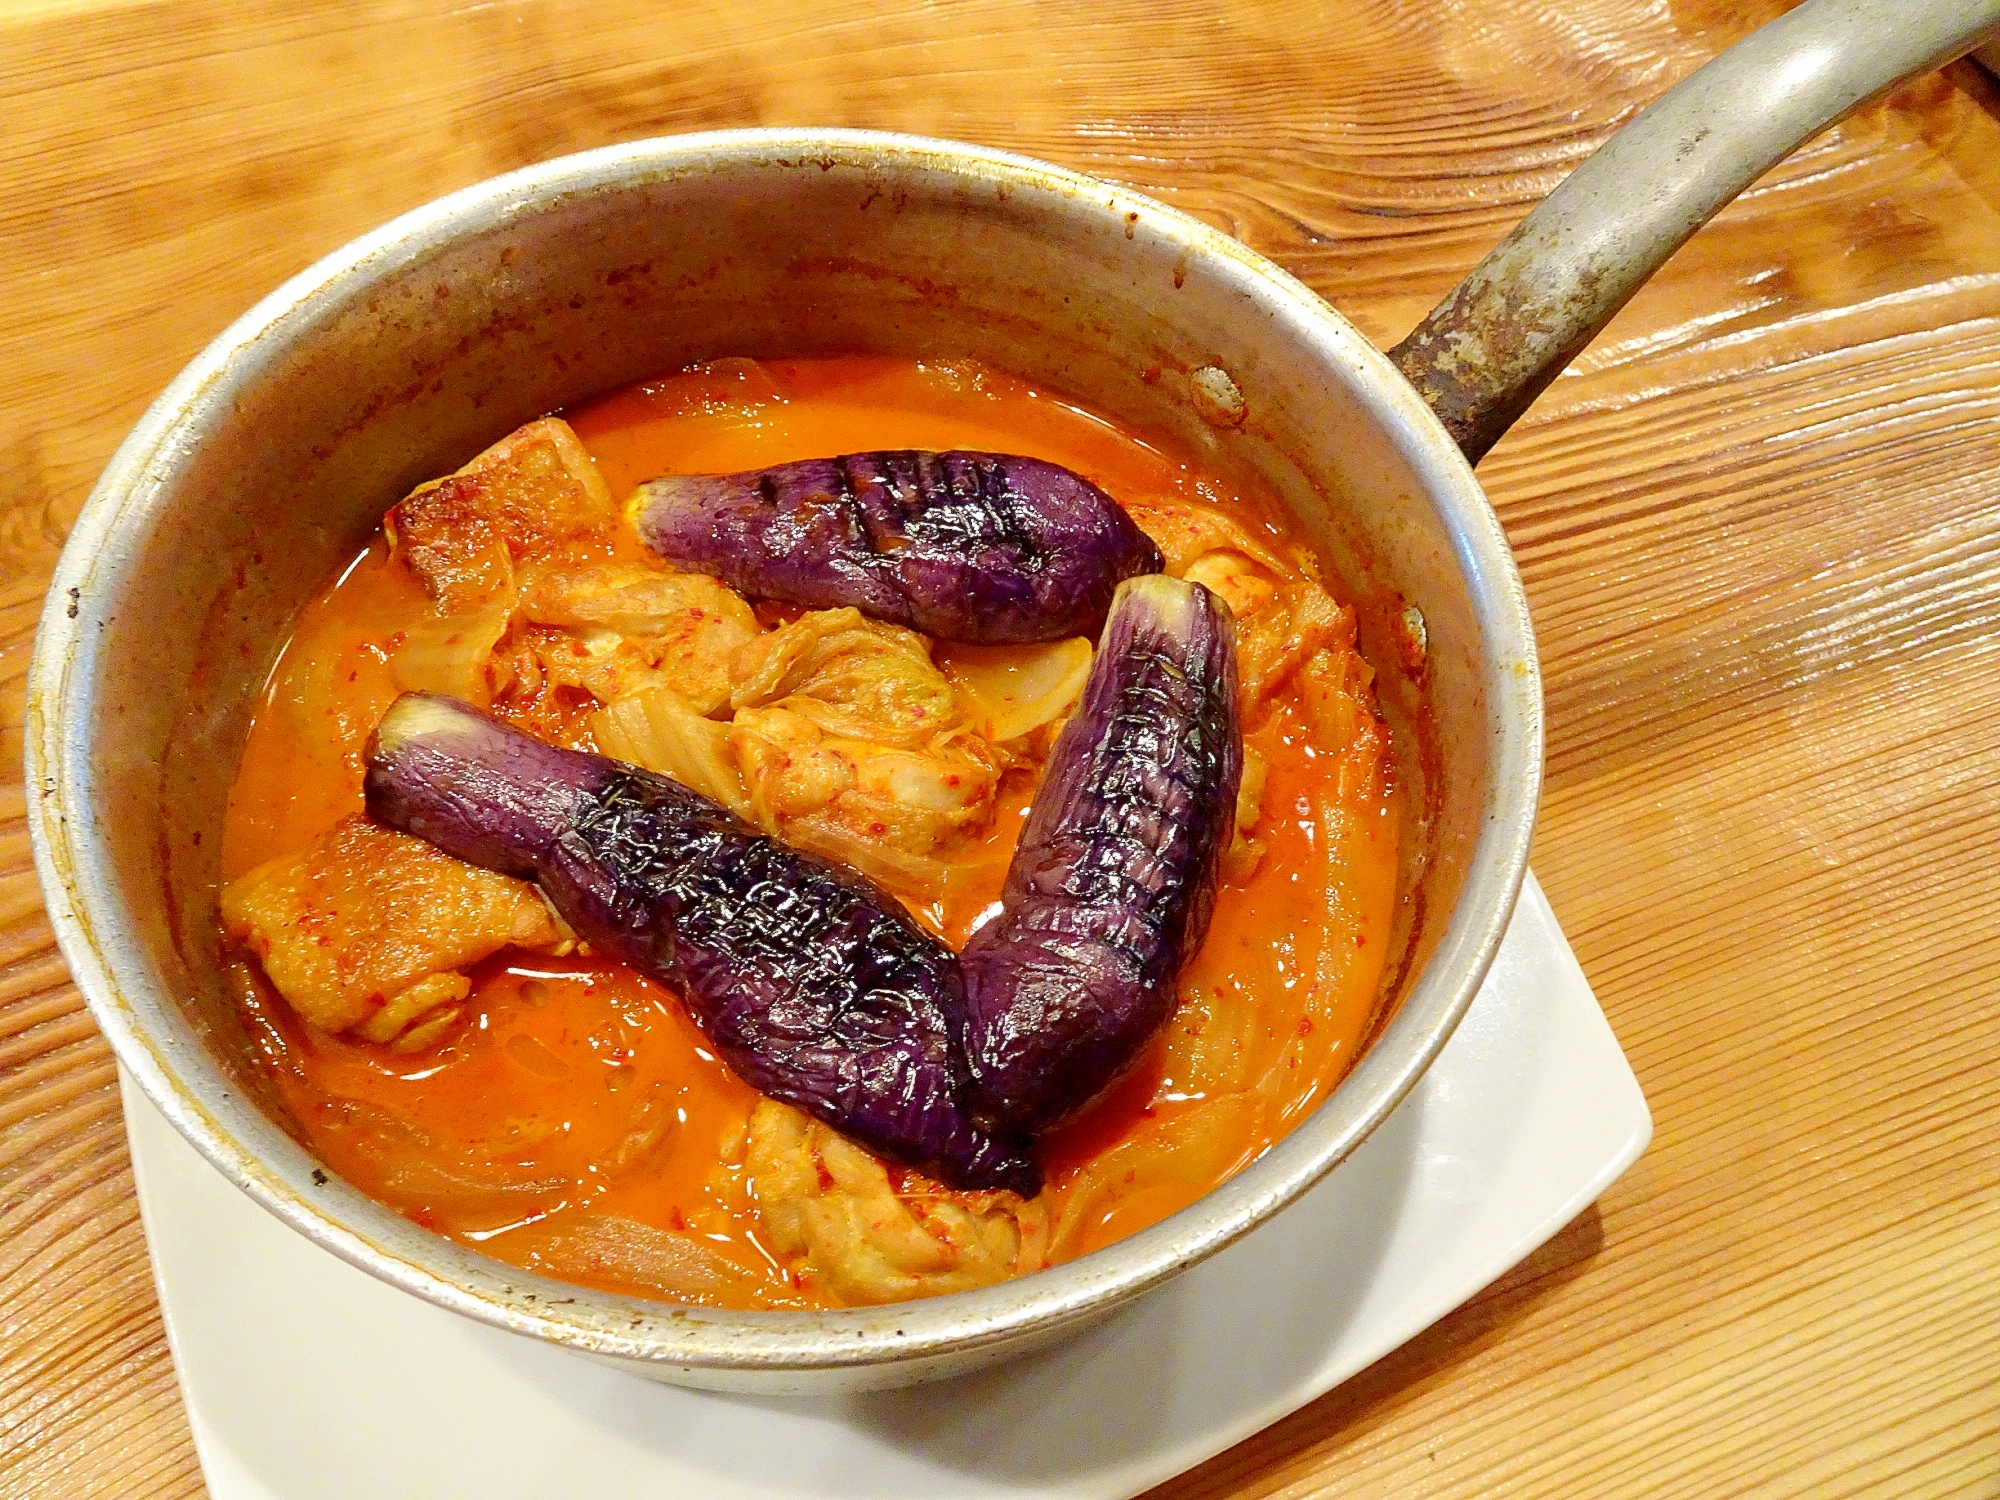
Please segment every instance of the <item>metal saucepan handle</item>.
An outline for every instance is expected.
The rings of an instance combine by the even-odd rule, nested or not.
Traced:
[[[1390,355],[1475,464],[1655,270],[1711,216],[1795,148],[1866,100],[1959,57],[2000,26],[2000,0],[1809,0],[1713,59],[1643,111],[1542,201]]]

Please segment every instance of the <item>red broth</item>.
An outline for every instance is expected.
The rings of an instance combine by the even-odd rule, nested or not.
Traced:
[[[610,1213],[703,1238],[732,1266],[735,1284],[705,1300],[740,1306],[830,1306],[826,1292],[771,1250],[740,1159],[744,1121],[757,1096],[716,1059],[672,993],[614,962],[507,951],[475,970],[464,1022],[437,1046],[409,1055],[305,1027],[265,989],[245,988],[265,1027],[273,1073],[314,1149],[344,1177],[427,1227],[515,1264],[540,1265],[535,1250],[577,1213]],[[1182,1007],[1161,1043],[1104,1102],[1042,1143],[1055,1261],[1087,1252],[1148,1226],[1205,1194],[1282,1137],[1347,1072],[1375,1001],[1394,905],[1398,817],[1383,746],[1330,745],[1297,691],[1281,691],[1245,740],[1269,765],[1259,835],[1267,849],[1250,879],[1222,888],[1206,943],[1181,976]],[[802,457],[884,448],[975,448],[1031,454],[1074,468],[1129,506],[1182,502],[1220,510],[1280,556],[1303,554],[1278,509],[1166,445],[983,366],[853,357],[716,364],[642,383],[565,414],[617,498],[657,474],[742,471]],[[304,609],[253,722],[227,815],[223,879],[300,848],[361,805],[361,757],[368,733],[397,693],[386,665],[401,633],[427,606],[421,587],[378,537]],[[984,840],[959,855],[991,875],[916,915],[956,946],[994,898],[1033,783],[1010,773]],[[639,1098],[668,1101],[667,1140],[641,1171],[602,1185],[594,1165],[616,1150]],[[502,1186],[467,1185],[467,1164],[508,1163]],[[386,1148],[376,1112],[414,1125]],[[620,1280],[564,1273],[628,1292]]]

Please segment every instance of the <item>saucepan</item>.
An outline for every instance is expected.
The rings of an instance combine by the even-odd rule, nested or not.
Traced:
[[[614,146],[507,174],[412,212],[313,266],[246,314],[181,374],[122,445],[83,511],[58,567],[29,679],[27,776],[37,865],[63,953],[131,1079],[220,1170],[280,1218],[344,1259],[439,1305],[671,1381],[768,1392],[886,1387],[971,1369],[1076,1331],[1251,1231],[1340,1163],[1408,1093],[1469,1004],[1505,929],[1524,870],[1541,777],[1541,697],[1528,606],[1504,536],[1470,466],[1661,260],[1759,172],[1866,97],[1948,60],[2000,25],[2000,0],[1810,0],[1680,83],[1566,182],[1388,356],[1282,270],[1209,227],[1126,189],[1000,152],[895,134],[795,129],[712,133]],[[1409,800],[1399,928],[1373,1041],[1344,1082],[1296,1131],[1223,1187],[1151,1229],[1067,1265],[984,1290],[884,1308],[807,1313],[728,1312],[641,1301],[544,1281],[427,1233],[328,1174],[289,1131],[223,986],[215,915],[218,829],[251,708],[293,615],[398,497],[523,421],[662,370],[717,357],[842,352],[974,356],[1186,446],[1281,498],[1322,551],[1344,597],[1358,602]]]

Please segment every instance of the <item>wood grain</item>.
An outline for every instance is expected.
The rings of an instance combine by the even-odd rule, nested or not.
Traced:
[[[1159,1496],[2000,1496],[2000,795],[2000,119],[1992,82],[1966,65],[1911,87],[1812,144],[1702,231],[1481,468],[1519,553],[1539,627],[1550,700],[1549,784],[1534,863],[1655,1108],[1655,1146],[1592,1210],[1476,1301],[1316,1404],[1159,1491]],[[1545,191],[1647,99],[1769,14],[1780,0],[1153,0],[637,4],[636,0],[311,4],[173,0],[0,4],[0,725],[0,1497],[200,1494],[144,1257],[108,1056],[54,954],[27,867],[18,776],[22,678],[37,605],[62,535],[120,435],[182,362],[283,276],[396,212],[497,170],[607,141],[708,126],[815,122],[914,129],[1024,150],[1156,192],[1270,253],[1389,344]]]

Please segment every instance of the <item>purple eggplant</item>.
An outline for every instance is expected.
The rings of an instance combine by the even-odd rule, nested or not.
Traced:
[[[859,873],[777,842],[704,797],[668,779],[609,759],[543,744],[452,698],[408,693],[384,715],[369,749],[366,791],[369,815],[476,865],[538,882],[558,911],[590,943],[675,989],[732,1069],[763,1093],[795,1105],[874,1150],[959,1187],[1037,1192],[1040,1173],[1022,1137],[978,1128],[961,1103],[967,1082],[958,1040],[963,1001],[954,955]]]
[[[1038,642],[1098,632],[1119,582],[1164,567],[1159,549],[1108,494],[1064,467],[1028,457],[966,451],[934,452],[902,450],[799,461],[734,475],[666,477],[645,483],[628,507],[645,544],[677,566],[717,576],[744,594],[823,608],[843,606],[947,640],[975,643]]]
[[[1132,580],[1119,589],[1078,710],[1056,742],[1009,869],[999,914],[973,934],[959,955],[965,988],[965,1050],[974,1083],[974,1116],[987,1126],[1033,1133],[1048,1129],[1088,1107],[1134,1064],[1176,1008],[1175,976],[1206,935],[1222,857],[1232,837],[1242,758],[1232,618],[1220,600],[1203,586],[1159,576]]]

